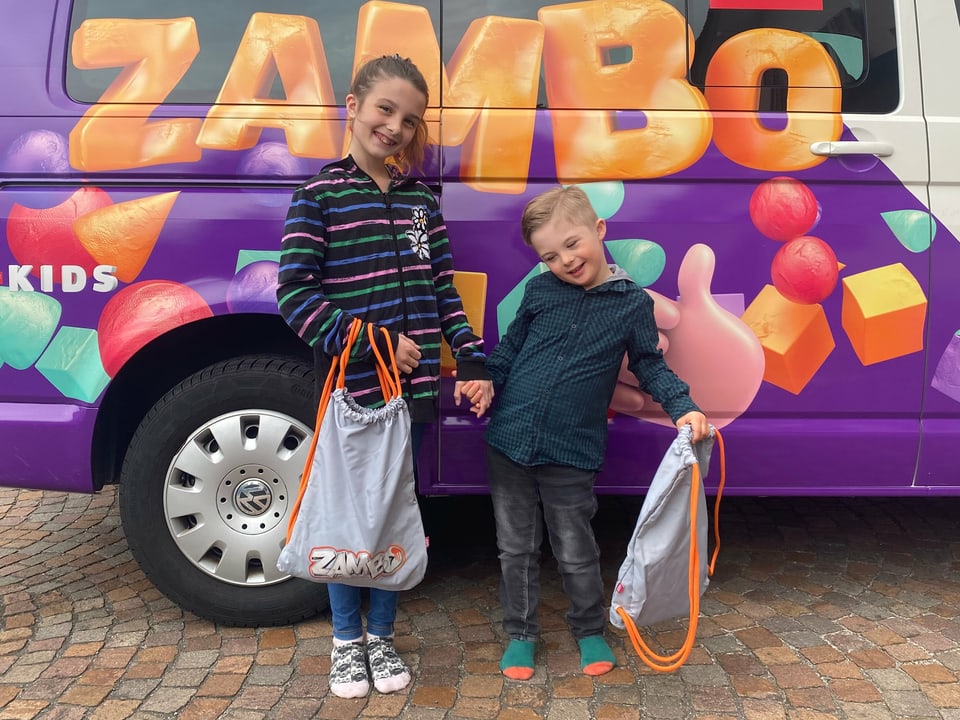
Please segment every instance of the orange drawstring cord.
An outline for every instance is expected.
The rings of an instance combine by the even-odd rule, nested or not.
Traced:
[[[622,606],[615,610],[622,620],[636,652],[643,662],[654,671],[665,673],[673,672],[685,663],[692,650],[698,625],[700,601],[699,554],[696,521],[698,510],[700,479],[699,463],[692,465],[692,477],[690,499],[690,541],[688,587],[690,614],[686,636],[680,650],[670,655],[660,655],[651,650],[642,638],[633,620]],[[714,429],[720,456],[720,478],[714,508],[715,547],[708,569],[708,575],[712,576],[719,551],[720,543],[718,520],[720,502],[725,482],[725,455],[723,441],[719,430]]]
[[[374,354],[377,360],[376,368],[383,396],[385,402],[401,395],[401,385],[392,342],[390,342],[389,332],[384,328],[379,328],[387,339],[388,354],[390,360],[389,364],[386,363],[374,339],[374,327],[371,323],[368,327],[368,338]]]

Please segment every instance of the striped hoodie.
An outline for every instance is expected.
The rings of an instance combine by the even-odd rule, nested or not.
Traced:
[[[395,349],[400,332],[419,344],[422,355],[419,366],[409,375],[401,375],[413,422],[431,422],[437,417],[441,339],[447,340],[457,361],[457,376],[459,380],[488,379],[482,341],[469,326],[459,295],[452,282],[454,269],[446,229],[436,198],[427,186],[391,167],[393,178],[386,194],[350,157],[329,164],[294,192],[285,222],[279,270],[278,308],[286,323],[314,350],[318,385],[325,379],[332,357],[340,353],[353,317],[388,329]],[[346,386],[353,398],[366,407],[383,405],[372,352],[364,332],[347,369]]]

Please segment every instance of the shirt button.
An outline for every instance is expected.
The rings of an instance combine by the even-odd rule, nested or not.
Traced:
[[[577,326],[576,323],[573,323],[571,326],[572,329],[576,329]]]
[[[558,355],[558,360],[561,360],[562,361],[564,356],[560,355],[559,357]]]

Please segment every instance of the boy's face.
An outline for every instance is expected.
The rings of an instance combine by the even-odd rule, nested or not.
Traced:
[[[588,290],[601,284],[612,275],[605,257],[602,242],[606,227],[603,219],[597,219],[594,224],[586,225],[559,214],[530,234],[531,246],[553,274],[566,283],[578,286]]]

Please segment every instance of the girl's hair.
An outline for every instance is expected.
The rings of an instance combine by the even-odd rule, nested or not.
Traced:
[[[349,90],[357,99],[358,104],[362,102],[375,83],[383,79],[396,78],[405,79],[424,95],[425,99],[429,102],[429,90],[425,78],[410,58],[403,58],[398,54],[380,56],[366,62],[357,70]],[[423,161],[428,138],[428,131],[425,121],[421,118],[410,143],[394,157],[399,167],[406,172],[413,168],[419,169]]]
[[[521,229],[524,242],[530,246],[532,234],[559,214],[563,214],[566,219],[574,223],[591,226],[597,222],[598,216],[585,192],[577,186],[560,186],[544,192],[530,200],[525,207],[521,219]]]

